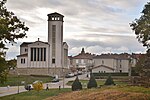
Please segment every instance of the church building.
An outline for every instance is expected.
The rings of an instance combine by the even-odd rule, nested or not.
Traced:
[[[62,76],[63,73],[67,73],[69,71],[68,64],[68,46],[66,42],[63,42],[63,20],[64,16],[56,12],[54,13],[48,14],[48,42],[46,42],[40,41],[39,37],[38,40],[34,42],[23,42],[20,46],[20,55],[17,56],[17,65],[18,73],[24,75],[52,75],[50,76],[55,75]]]

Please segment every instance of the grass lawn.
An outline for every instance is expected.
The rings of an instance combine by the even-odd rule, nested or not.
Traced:
[[[4,84],[0,84],[0,87],[10,85],[11,86],[15,86],[19,84],[20,85],[24,85],[20,83],[22,82],[20,81],[25,81],[25,84],[30,84],[37,80],[39,80],[45,83],[46,82],[50,82],[53,78],[49,76],[29,76],[25,75],[27,76],[23,75],[19,75],[19,77],[16,75],[9,75],[7,80]]]
[[[51,89],[47,91],[45,90],[39,91],[39,94],[38,92],[34,90],[20,93],[21,94],[17,94],[8,96],[0,97],[0,100],[42,100],[48,97],[53,96],[57,96],[58,94],[68,92],[72,90],[70,89],[66,89],[68,88],[64,89],[60,89],[62,90],[55,89]]]
[[[79,80],[84,88],[85,87],[87,86],[88,80]],[[114,80],[114,83],[120,85],[127,85],[127,83],[125,82],[117,81],[119,80]],[[96,80],[98,85],[99,86],[104,85],[105,81],[106,80]],[[72,85],[73,81],[70,81],[66,84],[68,85]]]
[[[71,92],[65,93],[57,96],[46,98],[46,100],[150,100],[150,88],[139,87],[135,86],[124,86],[118,85],[120,86],[104,86],[100,88],[94,89],[96,88],[90,89],[85,89],[81,91]]]

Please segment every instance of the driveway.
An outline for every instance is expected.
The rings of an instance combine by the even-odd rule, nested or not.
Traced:
[[[23,92],[28,91],[24,89],[24,86],[19,86],[20,87],[18,88],[18,86],[13,86],[12,86],[8,88],[6,87],[0,87],[0,97],[13,94],[17,94],[18,93],[18,89],[19,89],[19,94],[21,92]],[[59,86],[62,88],[70,88],[72,87],[65,84],[69,81],[75,80],[76,77],[71,77],[73,78],[66,78],[62,79],[58,82],[54,83],[44,83],[44,89],[46,89],[46,84],[48,84],[49,88],[59,88]],[[77,76],[80,78],[78,79],[82,79],[86,80],[87,79],[86,74],[81,75]]]

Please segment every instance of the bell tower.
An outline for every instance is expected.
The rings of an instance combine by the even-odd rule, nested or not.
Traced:
[[[50,53],[49,55],[50,59],[49,57],[50,65],[52,67],[64,67],[62,66],[63,56],[62,58],[63,54],[63,18],[64,16],[56,12],[54,13],[48,14],[48,42],[50,45]]]

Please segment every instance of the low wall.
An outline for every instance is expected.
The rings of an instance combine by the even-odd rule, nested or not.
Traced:
[[[58,75],[59,77],[63,77],[61,76],[65,75],[70,72],[70,69],[65,68],[61,69],[63,68],[48,68],[50,69],[46,68],[19,68],[18,67],[17,72],[18,73],[21,75],[47,75],[51,76]],[[13,73],[16,74],[17,73],[12,72],[9,73]]]

